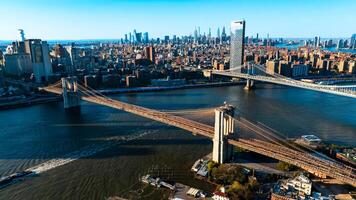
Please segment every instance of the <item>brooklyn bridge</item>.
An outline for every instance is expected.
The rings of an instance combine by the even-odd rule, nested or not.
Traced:
[[[318,156],[313,155],[305,150],[287,142],[280,138],[274,137],[269,129],[259,126],[239,115],[233,106],[227,104],[215,109],[215,123],[214,127],[176,115],[119,101],[105,96],[94,90],[83,86],[77,83],[76,77],[69,77],[47,87],[40,88],[41,90],[56,94],[63,96],[64,106],[65,109],[72,109],[80,106],[80,101],[86,101],[94,104],[98,104],[127,112],[153,120],[191,132],[192,134],[199,135],[212,139],[213,143],[213,160],[220,163],[228,161],[233,146],[237,147],[288,163],[296,166],[322,178],[330,177],[351,185],[356,187],[356,170],[352,167],[343,164],[335,160],[322,158]],[[265,138],[269,138],[269,140],[251,139],[238,138],[238,133],[234,133],[235,128],[235,124]]]

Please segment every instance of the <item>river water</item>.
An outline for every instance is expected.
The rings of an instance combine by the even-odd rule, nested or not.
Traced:
[[[192,135],[185,131],[127,113],[98,105],[83,103],[80,113],[64,112],[62,102],[58,102],[17,109],[0,111],[0,176],[27,169],[31,167],[37,167],[42,163],[46,163],[38,175],[0,189],[0,199],[103,199],[110,196],[125,196],[137,187],[139,177],[153,169],[168,170],[172,180],[209,190],[213,187],[192,179],[189,169],[195,160],[211,152],[212,145],[210,141],[202,137]],[[211,88],[201,88],[154,92],[113,95],[115,99],[159,110],[204,109],[199,113],[187,113],[183,115],[212,125],[213,119],[212,113],[205,113],[206,108],[212,108],[222,105],[224,101],[237,106],[241,116],[256,122],[264,124],[278,131],[287,138],[293,138],[306,134],[314,134],[329,142],[347,145],[356,146],[356,99],[315,92],[306,90],[266,84],[262,84],[252,91],[245,91],[242,86],[235,86]],[[145,195],[146,199],[153,199],[149,195]]]

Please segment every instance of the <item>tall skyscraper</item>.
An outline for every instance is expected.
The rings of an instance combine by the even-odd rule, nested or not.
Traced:
[[[155,50],[153,46],[149,46],[145,48],[146,52],[146,58],[150,60],[152,63],[155,63]]]
[[[314,37],[314,47],[317,47],[317,39],[318,41],[317,37]]]
[[[210,42],[211,36],[211,28],[209,28],[208,35],[208,39]]]
[[[222,30],[221,39],[222,42],[225,42],[226,40],[227,34],[226,36],[225,25]]]
[[[50,59],[49,50],[49,46],[46,41],[41,41],[40,39],[36,39],[32,40],[25,40],[25,45],[26,53],[29,53],[30,55],[31,60],[33,68],[33,72],[35,76],[36,80],[36,82],[40,83],[46,81],[48,81],[48,77],[53,74],[52,73],[52,67]]]
[[[128,43],[128,37],[126,33],[125,36],[125,43]]]
[[[231,22],[231,31],[230,38],[231,36],[230,47],[230,68],[234,68],[243,65],[244,52],[244,48],[245,28],[245,23],[244,19],[239,21],[235,21]]]
[[[194,35],[194,42],[197,43],[198,41],[198,32],[195,26]]]
[[[8,46],[6,54],[4,56],[5,61],[6,59],[4,71],[5,70],[7,74],[20,76],[24,74],[31,74],[33,71],[31,60],[29,54],[25,52],[25,43],[21,41],[17,41],[19,42],[14,42],[10,45]],[[1,64],[1,57],[0,59],[0,66]]]
[[[74,73],[75,70],[72,64],[72,62],[70,54],[67,50],[66,48],[59,44],[58,44],[53,47],[54,53],[53,57],[54,56],[58,64],[62,64],[64,66],[65,70],[68,74],[70,74]]]
[[[350,49],[356,49],[356,34],[354,34],[351,36],[350,45]]]
[[[137,33],[135,29],[133,31],[133,43],[136,43],[137,41],[137,37],[136,39]]]
[[[25,41],[25,37],[24,30],[22,29],[18,29],[20,36],[21,41],[24,42]]]
[[[317,37],[317,35],[314,39],[314,47],[316,48],[320,46],[320,37]]]
[[[66,51],[68,52],[70,60],[71,66],[72,68],[68,71],[66,72],[70,73],[74,72],[77,67],[79,67],[77,62],[79,59],[80,49],[76,47],[75,48],[75,43],[71,43],[71,45],[66,47]]]
[[[146,32],[142,35],[144,35],[144,43],[148,43],[149,41],[149,39],[148,32]]]
[[[167,45],[169,43],[170,39],[168,35],[167,35],[165,36],[164,37],[164,41]]]
[[[135,28],[133,32],[134,33],[133,36],[134,37],[133,42],[137,44],[138,43],[142,43],[142,33],[141,32],[137,32]]]
[[[341,39],[339,39],[337,43],[336,49],[337,48],[338,49],[343,48],[343,40]]]

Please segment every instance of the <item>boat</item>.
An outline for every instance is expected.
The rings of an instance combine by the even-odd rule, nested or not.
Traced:
[[[10,175],[1,177],[0,180],[0,186],[4,186],[11,183],[15,180],[29,175],[34,174],[34,172],[33,171],[25,170],[26,171],[17,172]]]

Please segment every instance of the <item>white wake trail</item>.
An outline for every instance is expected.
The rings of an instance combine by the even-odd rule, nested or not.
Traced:
[[[110,138],[104,139],[106,140],[110,140],[110,141],[100,145],[90,145],[79,150],[70,153],[65,155],[61,158],[52,159],[32,167],[31,167],[25,170],[27,171],[32,171],[37,174],[39,174],[55,168],[69,163],[84,157],[87,157],[95,154],[99,152],[107,149],[113,146],[114,145],[121,144],[140,138],[145,136],[154,132],[155,131],[150,131],[148,132],[143,133],[136,135],[130,136],[126,136]]]

